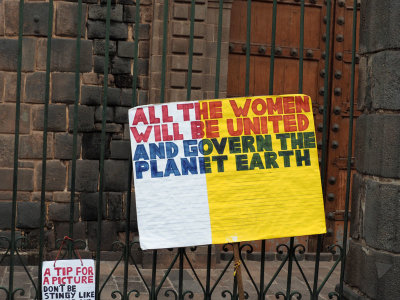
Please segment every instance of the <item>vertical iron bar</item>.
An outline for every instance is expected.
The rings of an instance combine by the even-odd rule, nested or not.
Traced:
[[[129,266],[130,244],[130,234],[131,212],[131,201],[132,175],[133,169],[132,162],[132,158],[130,155],[130,159],[128,175],[128,187],[126,203],[126,216],[125,239],[124,262],[124,272],[123,295],[123,300],[128,299],[128,294],[127,296],[128,290],[128,281],[129,271],[128,266]]]
[[[77,27],[76,52],[75,78],[75,97],[73,119],[73,148],[72,159],[71,182],[70,207],[69,230],[69,235],[72,239],[73,237],[74,208],[75,196],[76,165],[77,147],[77,140],[78,118],[78,106],[79,102],[80,90],[80,60],[81,38],[81,25],[80,27],[82,16],[82,0],[78,0],[77,15],[77,24],[80,24]],[[72,244],[68,242],[68,257],[72,259]]]
[[[211,270],[211,264],[212,246],[210,245],[208,245],[207,252],[207,262],[206,281],[206,287],[204,300],[211,300],[210,289]]]
[[[238,298],[238,290],[237,292],[238,287],[237,280],[236,276],[234,276],[233,292],[233,294],[232,292],[233,296],[232,299],[237,300]]]
[[[272,95],[274,91],[274,71],[276,40],[276,34],[277,12],[277,0],[274,0],[273,3],[272,15],[271,42],[270,66],[269,83],[269,94]],[[264,286],[264,280],[265,258],[265,239],[262,242],[261,264],[260,271],[260,292],[259,299],[261,300],[265,299]]]
[[[133,72],[132,91],[132,104],[134,108],[138,103],[137,98],[137,91],[138,69],[138,46],[139,40],[140,18],[140,0],[136,0],[135,22],[134,33],[134,54],[133,52],[134,58]]]
[[[348,217],[350,194],[351,172],[352,149],[353,139],[353,125],[354,103],[354,96],[355,74],[356,37],[357,31],[357,0],[353,0],[353,16],[352,39],[352,52],[351,75],[350,105],[349,120],[349,132],[348,145],[347,168],[346,188],[345,209],[344,221],[343,244],[342,258],[340,278],[339,293],[339,299],[342,299],[343,295],[343,284],[345,268],[347,247],[348,221]]]
[[[217,35],[217,46],[216,67],[215,88],[215,98],[219,98],[219,94],[220,74],[220,70],[221,50],[222,37],[223,7],[223,0],[219,0],[218,24]]]
[[[273,1],[272,22],[272,27],[271,48],[270,64],[269,85],[269,94],[271,95],[273,94],[274,86],[273,87],[274,81],[274,73],[275,53],[276,32],[276,28],[277,6],[277,0]]]
[[[304,53],[304,0],[301,0],[300,13],[300,25],[299,48],[299,75],[298,92],[301,93],[303,92],[303,85]],[[294,237],[291,237],[290,240],[288,266],[287,286],[286,293],[286,298],[290,300],[291,288],[292,271],[294,252]]]
[[[293,263],[294,249],[294,237],[291,237],[290,239],[290,243],[288,257],[288,269],[287,284],[286,295],[286,299],[290,299],[291,289],[292,270]]]
[[[323,194],[325,195],[325,185],[324,185],[326,176],[327,150],[328,122],[328,110],[329,90],[328,92],[329,84],[329,74],[330,52],[330,35],[331,13],[331,0],[326,0],[327,10],[326,38],[325,51],[326,55],[325,59],[325,63],[324,92],[324,99],[323,122],[323,128],[321,164],[321,182],[323,190]],[[318,235],[317,242],[317,249],[315,261],[314,279],[313,288],[312,299],[318,299],[318,281],[319,265],[320,255],[322,248],[322,235]]]
[[[18,46],[17,73],[16,100],[16,116],[15,120],[14,153],[13,181],[12,209],[11,223],[10,260],[9,285],[9,300],[12,300],[13,296],[14,264],[14,254],[16,246],[15,242],[16,204],[17,199],[18,177],[18,168],[19,134],[20,113],[21,91],[21,82],[22,60],[22,53],[23,31],[23,22],[24,0],[20,0],[19,7],[19,23]]]
[[[299,93],[303,93],[303,72],[304,66],[303,68],[304,56],[304,18],[305,10],[304,12],[305,6],[305,0],[301,0],[300,15],[300,35],[299,64],[299,82],[298,89]]]
[[[183,266],[184,258],[183,256],[184,252],[184,248],[179,248],[179,276],[178,293],[178,299],[180,300],[184,300],[183,297]]]
[[[262,240],[261,245],[261,258],[260,277],[260,289],[259,300],[263,300],[264,298],[264,280],[265,262],[265,247],[266,245],[265,240]]]
[[[42,173],[41,193],[40,220],[39,255],[38,278],[38,299],[42,299],[41,293],[42,279],[42,267],[44,247],[44,231],[46,212],[45,200],[46,184],[46,175],[47,153],[47,144],[48,122],[49,91],[50,76],[51,48],[52,37],[53,15],[53,0],[49,0],[48,22],[47,43],[46,63],[45,92],[44,116],[43,135],[43,140]]]
[[[157,250],[153,250],[152,270],[151,290],[150,296],[150,300],[156,300],[157,295],[156,294],[156,279],[157,261]]]
[[[160,103],[164,103],[165,99],[165,86],[166,68],[166,64],[167,44],[168,24],[168,13],[169,9],[168,4],[169,6],[169,0],[164,0],[163,22],[163,32],[162,53],[162,60],[161,81],[160,102]]]
[[[103,204],[104,176],[104,160],[105,156],[106,120],[106,114],[108,95],[108,80],[109,58],[109,50],[110,28],[111,0],[107,0],[106,23],[105,48],[104,76],[104,85],[102,119],[101,143],[100,156],[100,166],[99,195],[99,199],[97,209],[97,236],[96,259],[96,278],[95,289],[96,299],[100,299],[99,289],[100,277],[101,248],[102,232]]]
[[[186,101],[191,99],[191,90],[192,76],[193,56],[194,33],[195,17],[195,0],[191,0],[190,21],[190,29],[189,50],[189,56],[188,67],[187,88],[187,97]]]
[[[252,2],[251,0],[247,0],[247,11],[246,32],[246,67],[245,88],[245,95],[248,96],[249,94],[250,72],[250,49],[251,29],[251,6]]]
[[[132,157],[130,156],[128,181],[127,205],[126,222],[127,222],[126,226],[125,249],[124,274],[123,299],[128,299],[128,270],[130,251],[130,224],[131,202],[132,174],[133,170],[132,163]],[[136,3],[135,19],[134,36],[134,51],[133,55],[134,59],[133,71],[132,92],[132,107],[135,107],[137,104],[137,95],[138,63],[138,45],[139,41],[140,19],[140,0],[137,0]],[[105,120],[105,116],[103,113],[103,117]]]

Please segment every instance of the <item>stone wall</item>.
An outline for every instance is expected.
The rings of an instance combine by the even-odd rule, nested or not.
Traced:
[[[132,104],[132,94],[134,39],[135,26],[139,26],[137,98],[138,104],[157,103],[160,98],[164,2],[159,0],[142,0],[140,8],[140,24],[135,24],[136,3],[132,0],[112,0],[110,35],[110,62],[108,82],[108,106],[106,112],[106,137],[104,171],[103,237],[101,246],[107,258],[113,242],[124,237],[128,183],[130,146],[127,113]],[[74,1],[54,1],[48,130],[46,189],[46,248],[54,253],[57,239],[61,239],[68,234],[73,144],[73,121],[75,94],[76,39],[78,27],[77,16],[78,3]],[[99,181],[102,109],[104,78],[106,0],[84,0],[82,8],[78,122],[74,238],[86,240],[87,246],[84,256],[91,256],[96,247],[97,214]],[[18,236],[22,235],[28,238],[23,248],[34,253],[38,250],[43,146],[43,116],[45,97],[45,83],[48,13],[49,2],[27,1],[24,10],[21,105],[18,194],[16,227]],[[11,223],[13,156],[16,93],[19,1],[4,0],[0,5],[0,236],[9,236]],[[203,0],[196,1],[192,90],[192,99],[214,98],[217,39],[218,9],[219,2]],[[165,101],[186,101],[190,13],[190,0],[176,0],[169,3]],[[226,94],[228,48],[231,1],[224,2],[220,88],[220,98]],[[131,212],[131,231],[136,233],[135,206],[133,201]],[[0,249],[7,246],[6,242],[0,241]]]
[[[193,71],[191,89],[191,100],[215,99],[215,82],[216,66],[219,1],[213,0],[197,0],[195,11]],[[165,101],[185,101],[187,96],[187,87],[189,55],[190,20],[190,0],[177,0],[170,3],[169,15],[166,78]],[[150,90],[149,99],[150,103],[157,103],[160,98],[161,76],[162,49],[163,27],[163,1],[155,0],[154,5],[154,27],[152,41],[150,67]],[[222,29],[220,70],[220,89],[219,98],[226,97],[228,65],[228,48],[230,24],[230,12],[232,5],[232,0],[224,1]]]
[[[357,121],[356,136],[356,162],[357,172],[353,181],[351,238],[347,260],[345,280],[346,284],[345,293],[347,299],[400,299],[399,279],[400,275],[400,164],[399,156],[400,142],[400,50],[400,28],[397,23],[400,18],[400,2],[396,0],[368,0],[362,1],[361,10],[360,55],[359,108],[364,112]]]
[[[111,251],[111,245],[125,229],[125,224],[130,146],[129,141],[127,112],[132,105],[132,94],[134,34],[135,26],[139,26],[138,86],[137,97],[139,104],[148,103],[150,37],[153,8],[151,1],[141,1],[140,24],[135,24],[135,2],[131,0],[120,0],[112,4],[110,36],[110,68],[108,96],[104,174],[103,240],[102,250]],[[75,78],[77,19],[78,4],[74,2],[54,1],[54,20],[52,42],[47,158],[46,193],[47,218],[46,223],[46,245],[50,251],[55,248],[55,240],[68,235],[68,228],[72,162],[73,118],[75,95]],[[99,163],[100,151],[105,50],[105,26],[106,10],[105,1],[87,0],[82,7],[81,36],[80,91],[78,117],[78,140],[75,211],[75,238],[85,239],[89,256],[96,246],[97,210],[99,181]],[[38,244],[41,187],[43,123],[48,15],[48,2],[25,2],[21,102],[18,196],[16,226],[19,233],[29,238],[23,249],[36,251]],[[13,154],[17,67],[18,1],[1,1],[0,6],[0,189],[0,236],[9,236],[11,221]],[[132,210],[132,230],[136,231],[134,204]]]

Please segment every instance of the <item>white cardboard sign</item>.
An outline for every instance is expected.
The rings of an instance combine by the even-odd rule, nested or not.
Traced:
[[[94,260],[88,259],[76,259],[74,260],[68,260],[46,261],[43,262],[42,288],[42,299],[46,300],[59,299],[82,300],[95,300],[95,273]]]

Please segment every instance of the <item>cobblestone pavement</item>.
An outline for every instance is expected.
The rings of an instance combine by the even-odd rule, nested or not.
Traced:
[[[22,295],[17,292],[15,298],[17,300],[34,299],[35,295],[35,290],[24,268],[16,265],[14,279],[14,289],[19,288],[23,288],[26,294]],[[101,295],[101,299],[113,299],[111,295],[113,291],[117,290],[122,291],[124,279],[124,268],[123,264],[119,264],[110,278],[103,288]],[[140,296],[136,298],[133,292],[129,299],[148,299],[148,292],[146,287],[139,275],[134,266],[130,264],[129,268],[128,287],[128,291],[135,289],[140,292]],[[203,299],[202,292],[202,288],[195,279],[193,272],[189,269],[184,269],[183,276],[184,291],[191,290],[194,294],[193,300]],[[229,268],[214,290],[212,299],[231,299],[229,295],[225,298],[221,294],[225,290],[232,290],[233,280],[233,269]],[[287,284],[287,263],[269,288],[266,299],[276,299],[274,294],[280,291],[285,292]],[[173,268],[160,291],[158,299],[174,299],[174,295],[170,293],[169,297],[165,297],[165,292],[169,289],[178,290],[178,281],[179,271]],[[309,293],[305,282],[296,264],[293,264],[292,291],[296,290],[302,294],[304,299],[308,299]],[[334,291],[336,285],[339,281],[340,268],[337,267],[322,290],[320,295],[320,299],[328,300],[328,293]],[[312,287],[314,272],[314,261],[299,261],[302,267],[305,275]],[[267,284],[281,263],[280,261],[266,261],[265,268],[265,282]],[[248,294],[250,299],[257,299],[257,293],[250,279],[242,267],[243,273],[244,287]],[[117,262],[106,261],[101,263],[101,283],[104,283]],[[259,284],[260,263],[253,261],[246,261],[246,264],[256,283]],[[320,261],[319,282],[320,284],[335,262]],[[0,286],[8,288],[8,281],[9,267],[5,266],[0,266]],[[226,262],[223,261],[214,268],[211,273],[211,282],[214,284],[222,272]],[[140,269],[146,282],[150,285],[151,279],[151,269]],[[35,282],[36,284],[37,276],[37,267],[30,265],[27,269]],[[204,284],[206,273],[206,269],[195,269],[200,279]],[[158,284],[165,273],[166,269],[158,269],[156,278]],[[5,293],[0,290],[0,299],[5,299]],[[189,299],[188,294],[184,299]],[[118,295],[116,299],[120,299]]]

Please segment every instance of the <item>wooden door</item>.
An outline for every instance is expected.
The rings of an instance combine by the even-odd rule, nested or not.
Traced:
[[[347,144],[349,109],[351,58],[352,14],[352,1],[337,0],[332,2],[331,19],[331,52],[328,72],[330,80],[328,93],[332,94],[331,101],[329,105],[328,162],[325,186],[329,200],[325,199],[328,232],[324,238],[324,246],[334,243],[340,243],[343,235],[343,215],[345,196]],[[326,15],[327,8],[324,0],[306,0],[304,20],[304,52],[303,93],[312,97],[318,145],[321,145],[322,137],[324,92],[325,62],[326,24],[327,20]],[[299,87],[300,1],[292,0],[280,0],[277,6],[277,24],[273,94],[281,94],[298,93]],[[269,93],[269,85],[273,0],[253,0],[251,10],[250,68],[249,89],[249,95],[261,95]],[[245,95],[246,49],[247,0],[234,0],[232,9],[231,18],[228,70],[228,86],[227,93],[228,97]],[[295,242],[300,242],[307,246],[307,251],[315,251],[315,237],[297,237]],[[287,243],[287,239],[267,241],[267,251],[275,251],[276,245],[281,242]],[[259,243],[254,243],[255,248],[259,248]]]

